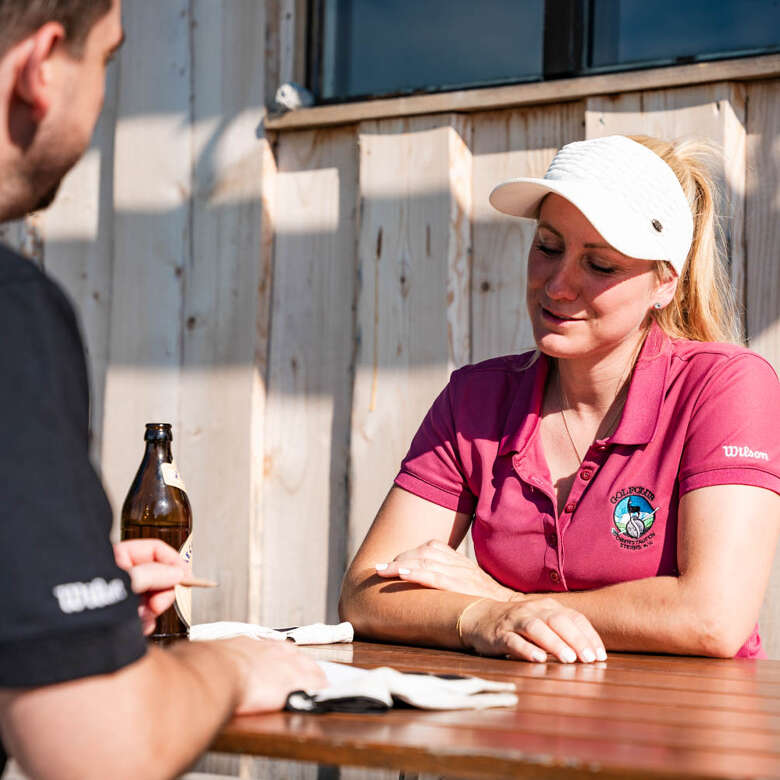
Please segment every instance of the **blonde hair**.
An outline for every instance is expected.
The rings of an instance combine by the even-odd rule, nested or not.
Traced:
[[[699,139],[687,139],[674,143],[651,137],[638,135],[629,137],[659,155],[671,168],[677,177],[690,206],[694,220],[694,230],[692,244],[673,299],[667,306],[659,310],[651,310],[651,315],[670,337],[691,339],[697,341],[742,342],[741,327],[733,289],[724,266],[723,238],[716,214],[717,190],[714,171],[721,157],[716,147],[709,142]],[[675,273],[667,262],[659,262],[656,267],[660,281],[668,281]]]

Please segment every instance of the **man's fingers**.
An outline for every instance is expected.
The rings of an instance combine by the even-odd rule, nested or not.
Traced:
[[[145,603],[149,611],[155,616],[159,616],[174,604],[175,598],[175,593],[173,589],[170,589],[149,594],[145,597]]]
[[[141,594],[150,591],[158,591],[170,589],[184,578],[185,568],[177,564],[173,565],[165,563],[150,562],[136,565],[131,568],[129,572],[131,581],[131,586],[134,593]]]
[[[126,570],[131,566],[151,562],[156,562],[176,565],[180,563],[184,565],[178,552],[172,547],[159,539],[134,539],[117,543],[114,547],[115,558],[118,565]]]

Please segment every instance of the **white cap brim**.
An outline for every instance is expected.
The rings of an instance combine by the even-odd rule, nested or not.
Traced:
[[[573,204],[609,244],[624,255],[645,260],[668,261],[679,275],[684,267],[693,237],[693,219],[690,205],[674,172],[661,157],[647,147],[625,136],[608,136],[567,144],[558,151],[543,178],[515,178],[498,185],[490,195],[490,203],[499,211],[516,217],[537,219],[540,202],[547,194],[555,193]]]
[[[489,197],[490,204],[499,211],[520,218],[537,219],[541,202],[546,195],[553,193],[563,197],[579,210],[610,246],[623,254],[634,258],[655,261],[671,261],[663,242],[649,235],[646,222],[598,185],[575,181],[561,181],[521,177],[504,182],[493,189]]]

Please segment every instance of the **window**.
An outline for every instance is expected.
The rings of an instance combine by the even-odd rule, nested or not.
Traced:
[[[780,0],[477,0],[311,0],[310,19],[309,86],[320,103],[547,79],[780,51]]]

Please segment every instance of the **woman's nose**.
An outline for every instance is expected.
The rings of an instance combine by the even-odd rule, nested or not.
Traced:
[[[568,257],[563,257],[561,261],[551,273],[544,286],[545,292],[551,299],[557,299],[572,300],[577,297],[576,271]]]

